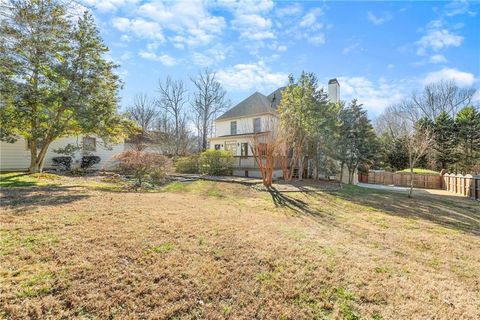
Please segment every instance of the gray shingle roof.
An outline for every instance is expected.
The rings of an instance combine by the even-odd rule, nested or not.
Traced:
[[[268,98],[268,99],[271,103],[272,108],[277,109],[277,108],[281,101],[283,89],[284,90],[286,87],[281,87],[276,90],[266,97]]]
[[[219,117],[216,119],[219,120],[233,118],[264,113],[273,113],[277,111],[271,107],[271,103],[269,99],[265,96],[258,92],[256,92],[250,96],[242,101]]]

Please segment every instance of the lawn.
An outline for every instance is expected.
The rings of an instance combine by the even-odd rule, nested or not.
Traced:
[[[413,169],[414,173],[421,174],[433,174],[437,175],[441,174],[439,172],[427,169],[419,168],[415,168]],[[405,172],[410,173],[410,169],[408,168],[406,169],[402,169],[404,170],[397,171],[397,173],[403,173]]]
[[[188,184],[172,183],[158,192],[141,193],[112,191],[107,188],[94,188],[63,177],[53,185],[2,187],[0,237],[0,318],[15,319],[25,318],[134,319],[401,319],[478,319],[480,311],[480,207],[478,202],[462,198],[421,195],[409,200],[404,194],[352,187],[320,193],[291,193],[263,192],[241,185],[200,181]]]

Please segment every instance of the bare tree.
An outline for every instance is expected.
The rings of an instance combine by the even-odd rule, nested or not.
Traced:
[[[414,168],[420,158],[426,154],[433,144],[434,140],[434,134],[430,128],[422,127],[419,125],[415,117],[415,108],[407,108],[405,103],[398,106],[389,107],[382,116],[382,129],[402,140],[408,154],[408,159],[410,171],[410,184],[409,197],[413,197],[414,175]]]
[[[174,126],[174,140],[175,144],[174,153],[176,155],[180,154],[182,136],[181,133],[185,131],[185,126],[186,126],[184,105],[187,101],[187,91],[183,81],[181,80],[173,80],[169,75],[164,82],[159,82],[159,88],[160,96],[159,103],[168,115],[172,117]]]
[[[410,101],[406,102],[414,107],[417,120],[422,117],[426,117],[430,120],[434,121],[437,116],[443,111],[444,111],[451,116],[454,117],[460,109],[471,104],[474,95],[476,90],[472,88],[461,88],[453,81],[440,81],[426,85],[422,92],[414,92]]]
[[[195,115],[194,117],[199,136],[201,140],[201,149],[206,151],[207,145],[207,138],[213,121],[217,115],[228,107],[229,103],[226,98],[226,92],[221,85],[216,79],[215,73],[211,72],[207,69],[201,72],[200,72],[197,78],[190,78],[195,87],[194,99],[193,99],[192,104]]]
[[[133,105],[127,108],[127,115],[130,119],[134,121],[141,127],[142,131],[146,131],[153,128],[152,127],[154,124],[155,119],[158,114],[158,111],[155,104],[155,101],[147,96],[147,94],[142,93],[140,94],[136,94],[134,97]]]

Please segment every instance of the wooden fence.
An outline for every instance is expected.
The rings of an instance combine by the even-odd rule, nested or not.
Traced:
[[[442,184],[444,189],[450,192],[464,196],[469,197],[476,200],[480,200],[480,176],[473,176],[468,174],[464,176],[460,174],[457,175],[453,174],[444,174],[442,177]]]
[[[414,188],[443,189],[456,194],[472,198],[473,199],[480,200],[480,176],[447,174],[440,175],[428,174],[414,174]],[[380,171],[369,171],[369,174],[359,174],[359,182],[366,183],[389,185],[408,187],[410,186],[410,172],[397,172],[399,173]]]

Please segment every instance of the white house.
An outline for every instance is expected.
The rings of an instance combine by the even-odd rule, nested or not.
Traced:
[[[215,136],[209,139],[210,149],[224,150],[228,150],[232,152],[234,157],[234,162],[233,175],[239,176],[256,177],[261,177],[260,171],[251,152],[252,139],[254,135],[258,135],[276,129],[277,123],[277,108],[281,100],[281,94],[284,88],[279,88],[267,96],[257,92],[248,97],[226,112],[215,120]],[[340,102],[340,85],[336,79],[331,79],[328,83],[328,96],[331,101]],[[274,178],[278,178],[282,177],[282,171],[280,167],[274,169]],[[345,173],[341,180],[348,183],[348,174]]]
[[[77,151],[74,157],[72,165],[79,165],[83,154],[98,156],[100,157],[100,163],[95,165],[94,169],[108,168],[112,166],[113,156],[125,150],[126,145],[123,143],[106,146],[100,138],[89,136],[71,136],[58,139],[51,143],[46,154],[44,168],[51,168],[53,165],[52,158],[62,156],[54,151],[69,145],[82,146],[81,150]],[[30,151],[26,139],[21,138],[13,143],[0,141],[0,171],[19,171],[28,170],[30,163]]]

